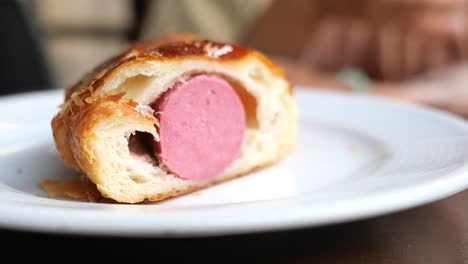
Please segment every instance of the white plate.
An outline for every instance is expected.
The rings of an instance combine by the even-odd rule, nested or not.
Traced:
[[[0,98],[0,227],[61,233],[145,236],[157,236],[161,237],[218,235],[315,226],[348,221],[387,213],[434,201],[460,191],[468,186],[468,127],[465,122],[449,114],[364,96],[353,96],[296,89],[296,95],[300,113],[300,133],[297,147],[291,155],[279,164],[253,174],[192,194],[150,205],[97,204],[48,198],[38,185],[42,179],[71,177],[75,174],[58,160],[51,136],[50,121],[63,97],[62,91],[43,92]]]

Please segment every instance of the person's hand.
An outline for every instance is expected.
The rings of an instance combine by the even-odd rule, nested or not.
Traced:
[[[344,7],[344,2],[340,0],[327,1],[329,11],[320,21],[303,50],[303,62],[333,71],[345,66],[356,66],[364,69],[374,78],[388,80],[400,80],[407,79],[417,74],[431,69],[439,68],[468,58],[468,16],[466,0],[369,0],[353,1],[354,8]]]
[[[292,85],[297,86],[303,86],[315,88],[329,89],[347,91],[350,89],[346,85],[335,78],[334,75],[323,72],[319,72],[299,61],[287,57],[276,55],[269,55],[269,58],[277,65],[281,67],[284,71],[288,80]]]
[[[400,100],[422,105],[427,105],[468,117],[468,64],[460,64],[429,72],[411,80],[395,83],[388,82],[386,83],[376,83],[370,91],[374,94],[394,98]]]

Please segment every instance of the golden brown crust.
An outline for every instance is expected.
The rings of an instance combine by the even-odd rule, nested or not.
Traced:
[[[73,93],[76,92],[85,87],[91,86],[100,79],[108,72],[126,60],[138,57],[147,53],[155,49],[160,46],[177,42],[188,42],[198,40],[201,38],[195,34],[187,33],[171,33],[151,41],[145,41],[137,42],[120,54],[109,59],[100,64],[76,83],[66,89],[65,100],[68,100]]]
[[[150,60],[181,60],[191,57],[196,57],[207,60],[222,61],[235,61],[248,56],[254,56],[265,64],[275,74],[281,77],[285,77],[283,70],[274,64],[261,53],[239,45],[227,45],[223,43],[200,39],[196,35],[184,33],[174,33],[152,41],[142,42],[136,43],[121,54],[105,62],[97,67],[76,84],[68,88],[66,92],[66,100],[69,100],[72,96],[83,101],[102,86],[108,76],[121,67],[134,63],[139,63]],[[226,46],[230,46],[230,50],[216,55],[216,51]]]

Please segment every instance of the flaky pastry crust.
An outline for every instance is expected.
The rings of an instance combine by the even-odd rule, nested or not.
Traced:
[[[294,146],[296,137],[296,112],[290,84],[285,80],[283,71],[259,52],[237,45],[229,45],[202,39],[192,34],[170,34],[153,41],[136,43],[121,54],[103,63],[66,90],[65,100],[59,112],[52,121],[53,134],[56,146],[64,162],[84,174],[93,182],[104,197],[127,203],[136,203],[145,200],[156,201],[196,190],[237,177],[276,162],[285,156]],[[186,71],[181,71],[182,75],[193,73],[199,64],[202,72],[211,70],[234,81],[240,89],[250,90],[251,95],[255,94],[255,116],[258,120],[257,129],[254,124],[245,144],[245,154],[221,175],[211,180],[195,182],[183,180],[159,170],[150,176],[135,176],[137,169],[125,167],[131,174],[121,175],[118,170],[102,164],[117,157],[109,149],[118,149],[121,145],[101,146],[102,141],[119,140],[118,132],[127,139],[135,131],[142,131],[158,137],[155,127],[159,124],[152,112],[141,106],[148,105],[147,96],[133,95],[142,84],[162,78],[161,72],[165,72],[186,67]],[[153,78],[128,88],[122,83],[135,76]],[[260,141],[263,132],[269,129],[277,129],[278,133],[272,132],[269,140]],[[253,148],[267,148],[256,157]],[[134,124],[138,128],[124,129],[125,124]],[[268,113],[270,105],[275,113],[276,117]],[[125,76],[129,72],[138,72],[133,75]],[[159,95],[168,87],[158,90]],[[128,159],[131,155],[127,153],[124,159]],[[137,179],[127,180],[134,175]],[[162,189],[156,186],[168,185]],[[163,179],[155,182],[156,177]],[[250,66],[253,70],[245,71]]]

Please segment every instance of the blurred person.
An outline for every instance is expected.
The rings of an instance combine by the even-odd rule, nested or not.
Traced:
[[[2,0],[0,4],[0,34],[3,38],[0,42],[0,49],[2,52],[0,63],[0,95],[3,95],[16,92],[23,92],[40,89],[46,89],[50,87],[52,82],[49,70],[49,66],[38,38],[38,32],[31,13],[31,6],[29,2],[21,2],[14,0]]]
[[[265,52],[284,68],[289,78],[294,84],[351,91],[366,92],[373,94],[388,96],[415,103],[433,106],[463,115],[468,117],[468,67],[464,63],[468,55],[467,0],[291,0],[287,1],[271,0],[243,1],[229,0],[159,0],[151,2],[142,35],[147,38],[171,31],[191,31],[213,39],[242,43]]]
[[[2,38],[0,45],[2,52],[2,60],[0,60],[0,95],[46,89],[66,87],[75,81],[88,71],[106,59],[122,50],[129,43],[134,41],[140,27],[138,18],[144,6],[145,0],[102,0],[98,1],[90,0],[71,1],[55,0],[36,0],[32,1],[16,0],[0,0],[0,31]]]

